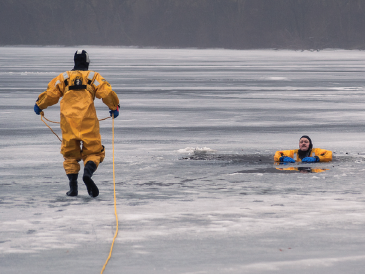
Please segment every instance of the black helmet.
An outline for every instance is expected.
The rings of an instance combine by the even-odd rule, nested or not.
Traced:
[[[75,63],[73,71],[74,70],[88,70],[88,68],[90,61],[88,54],[85,50],[78,50],[75,52],[74,59],[74,63]]]

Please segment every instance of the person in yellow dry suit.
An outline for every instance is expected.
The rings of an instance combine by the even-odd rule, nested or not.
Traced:
[[[98,197],[99,191],[91,177],[105,157],[105,149],[101,142],[99,123],[94,104],[95,97],[102,100],[110,109],[110,115],[116,118],[119,114],[119,100],[117,95],[112,89],[111,85],[98,73],[87,69],[90,62],[88,54],[85,50],[77,50],[74,56],[74,68],[70,71],[65,72],[60,74],[49,83],[46,91],[40,94],[34,107],[34,111],[39,115],[44,109],[57,103],[61,97],[60,106],[60,125],[62,133],[62,138],[61,153],[65,159],[63,165],[69,180],[70,191],[66,193],[69,196],[78,196],[78,191],[77,180],[80,169],[79,163],[82,159],[84,163],[84,167],[83,180],[87,188],[88,194],[93,197]]]
[[[287,150],[277,151],[274,156],[274,161],[284,163],[295,163],[296,161],[301,162],[311,163],[316,162],[327,162],[332,161],[332,152],[327,150],[318,148],[314,148],[311,139],[305,135],[300,138],[299,143],[299,149],[291,150]]]

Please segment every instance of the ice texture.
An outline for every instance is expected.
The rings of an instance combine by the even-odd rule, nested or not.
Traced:
[[[115,121],[115,150],[116,190],[119,230],[112,255],[104,273],[289,273],[335,273],[359,274],[365,269],[364,126],[365,122],[364,97],[365,52],[361,51],[327,50],[318,52],[277,50],[169,49],[151,49],[84,46],[91,59],[90,69],[97,71],[111,84],[121,100],[120,116]],[[106,149],[106,158],[93,177],[100,190],[100,197],[90,198],[80,176],[78,197],[67,197],[68,181],[63,169],[59,141],[33,111],[34,102],[53,77],[73,67],[73,54],[79,48],[63,47],[0,47],[0,273],[99,273],[108,255],[116,227],[113,204],[112,123],[110,119],[101,122],[101,136]],[[298,148],[299,137],[305,134],[312,138],[314,146],[334,151],[334,161],[325,163],[279,166],[274,164],[273,157],[276,150]],[[59,103],[44,110],[46,118],[59,122]],[[96,98],[96,106],[99,118],[109,117],[108,108]],[[319,168],[324,172],[302,173],[287,167]],[[49,124],[59,135],[60,131],[57,124]]]

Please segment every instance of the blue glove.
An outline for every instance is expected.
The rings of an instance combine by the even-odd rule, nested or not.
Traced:
[[[35,104],[34,107],[34,112],[38,115],[40,115],[41,111],[42,113],[42,108],[41,110],[37,104]]]
[[[119,110],[120,106],[118,105],[116,109],[117,110],[110,110],[109,113],[110,111],[110,115],[112,118],[114,113],[114,118],[117,118],[119,115]]]
[[[293,158],[285,156],[282,156],[280,159],[281,162],[288,163],[295,163],[295,160]]]
[[[317,157],[306,157],[302,159],[302,162],[311,163],[315,162],[319,162],[319,158]]]

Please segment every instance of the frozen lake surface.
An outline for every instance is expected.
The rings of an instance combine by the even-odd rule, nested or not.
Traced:
[[[261,50],[243,51],[234,50],[158,49],[84,47],[89,53],[91,60],[90,69],[100,72],[111,84],[121,100],[121,114],[115,121],[115,149],[116,189],[119,229],[112,256],[104,273],[289,273],[362,273],[365,266],[365,219],[364,150],[365,98],[364,94],[365,52],[334,50],[312,52]],[[0,55],[0,273],[99,273],[108,255],[116,225],[113,204],[112,141],[112,123],[111,119],[101,122],[102,139],[108,155],[93,177],[100,190],[100,196],[94,199],[89,197],[79,178],[79,197],[67,197],[68,181],[63,169],[59,141],[33,111],[34,102],[53,77],[73,67],[73,55],[77,48],[58,47],[1,47]],[[334,151],[334,162],[305,165],[275,166],[272,160],[276,150],[298,148],[299,137],[305,134],[312,138],[314,146]],[[45,117],[59,122],[59,104],[45,110]],[[96,103],[99,119],[109,116],[108,109],[99,99]],[[300,173],[298,167],[309,167],[318,172]],[[50,124],[59,135],[57,125]]]

